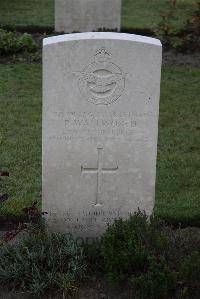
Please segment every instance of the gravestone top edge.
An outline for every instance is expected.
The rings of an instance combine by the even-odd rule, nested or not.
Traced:
[[[144,36],[132,34],[123,33],[105,32],[86,32],[84,33],[80,33],[66,34],[45,38],[43,40],[43,46],[46,46],[52,44],[63,42],[81,40],[95,40],[102,39],[131,41],[135,42],[142,43],[150,44],[163,47],[159,39]]]

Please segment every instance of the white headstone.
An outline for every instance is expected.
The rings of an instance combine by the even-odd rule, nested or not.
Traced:
[[[111,30],[120,31],[121,15],[121,0],[55,0],[55,31],[60,32],[64,32],[68,33],[77,32],[96,31],[104,29]]]
[[[83,238],[100,236],[105,230],[108,223],[112,223],[115,218],[127,216],[138,209],[145,210],[147,214],[151,214],[154,206],[154,202],[159,104],[160,80],[162,47],[159,40],[135,35],[114,33],[83,33],[44,38],[43,59],[43,211],[47,212],[48,225],[53,230],[72,233]]]

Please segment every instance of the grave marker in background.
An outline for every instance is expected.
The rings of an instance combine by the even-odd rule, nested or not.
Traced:
[[[79,237],[99,237],[105,230],[108,223],[112,223],[117,217],[128,217],[129,213],[138,209],[145,210],[147,214],[151,214],[154,204],[159,103],[161,60],[162,47],[159,40],[135,35],[112,33],[84,33],[80,34],[65,35],[44,39],[43,60],[43,211],[48,212],[47,219],[49,227],[53,230],[72,233]]]
[[[103,30],[107,29],[108,30],[120,31],[121,15],[121,0],[55,0],[55,31],[60,32],[72,33],[73,32],[82,32]]]

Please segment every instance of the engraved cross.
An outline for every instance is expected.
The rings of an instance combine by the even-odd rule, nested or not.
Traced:
[[[93,173],[97,175],[97,191],[96,195],[95,206],[101,206],[100,202],[99,204],[99,199],[101,195],[102,178],[102,174],[105,173],[116,173],[118,169],[118,165],[117,167],[109,168],[107,168],[103,167],[103,147],[99,147],[97,148],[98,154],[97,167],[93,168],[89,167],[88,168],[81,166],[81,172],[84,173]]]

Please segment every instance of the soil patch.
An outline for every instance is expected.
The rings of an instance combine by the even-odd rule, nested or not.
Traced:
[[[191,67],[200,67],[200,52],[198,51],[197,51],[193,53],[178,53],[173,50],[164,50],[163,53],[163,65],[166,66]]]

